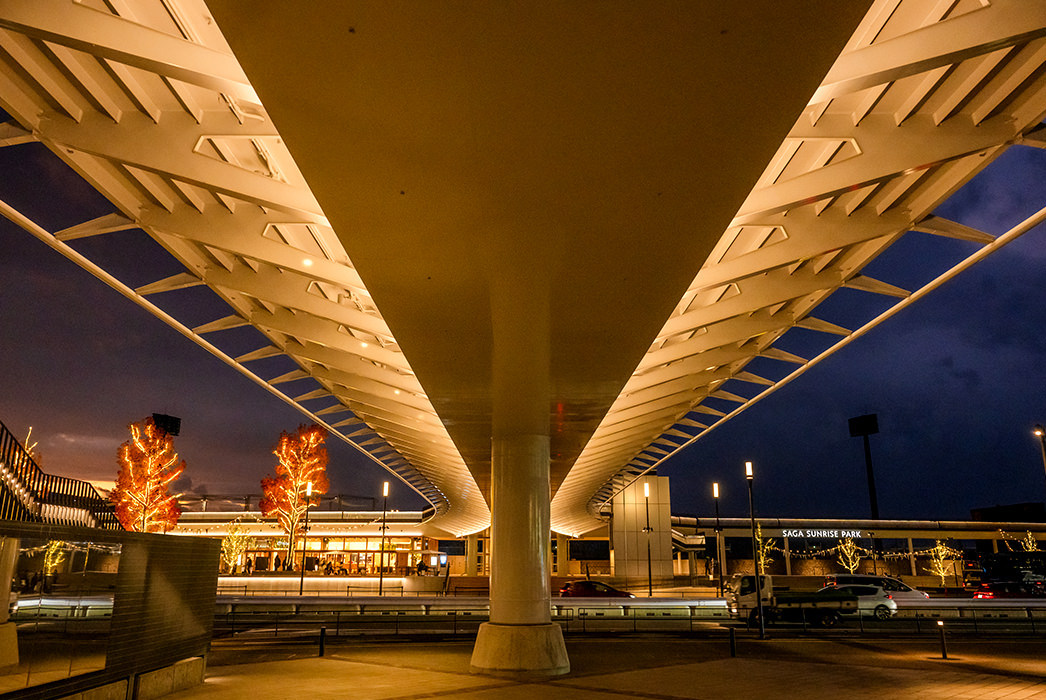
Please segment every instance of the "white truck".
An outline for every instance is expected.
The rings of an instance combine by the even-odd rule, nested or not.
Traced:
[[[830,590],[806,591],[774,590],[772,576],[764,575],[760,577],[760,590],[764,615],[767,622],[781,621],[804,622],[824,626],[832,626],[839,622],[842,614],[855,613],[859,607],[857,597],[847,592]],[[759,607],[757,601],[754,576],[738,574],[731,578],[726,588],[728,606],[732,615],[753,622],[758,622]]]

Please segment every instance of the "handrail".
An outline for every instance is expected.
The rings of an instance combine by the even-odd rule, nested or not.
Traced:
[[[0,421],[0,519],[28,522],[47,522],[116,530],[122,529],[112,506],[88,482],[46,473],[40,469],[33,458],[4,424]]]

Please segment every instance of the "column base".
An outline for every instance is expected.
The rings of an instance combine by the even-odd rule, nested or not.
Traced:
[[[0,672],[10,672],[17,668],[19,663],[19,654],[16,631],[16,624],[12,622],[6,622],[0,625]]]
[[[507,625],[488,622],[480,625],[471,661],[470,669],[472,673],[519,679],[546,678],[565,674],[571,671],[561,628],[558,624],[552,623],[532,625]]]

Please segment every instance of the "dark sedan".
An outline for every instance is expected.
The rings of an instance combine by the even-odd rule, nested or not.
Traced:
[[[981,583],[972,598],[979,599],[1022,598],[1038,598],[1046,596],[1046,589],[1041,581],[1027,581],[1005,582],[994,581]]]
[[[622,591],[600,582],[588,580],[580,580],[578,581],[568,582],[561,587],[560,594],[563,597],[621,597],[634,598],[634,594]]]

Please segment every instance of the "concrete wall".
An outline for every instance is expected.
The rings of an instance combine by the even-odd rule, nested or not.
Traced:
[[[672,581],[673,575],[671,528],[671,503],[668,477],[646,476],[640,478],[616,496],[612,502],[611,545],[613,552],[613,575],[619,579],[627,579],[632,587],[638,579],[645,581],[648,576],[648,542],[650,546],[650,576],[654,582]],[[644,483],[649,485],[649,498],[644,497]],[[645,532],[649,515],[650,532]]]
[[[81,619],[72,616],[62,629],[75,636],[68,639],[29,639],[35,630],[32,625],[17,632],[33,648],[50,650],[41,658],[22,653],[20,674],[27,685],[4,694],[5,700],[47,700],[53,698],[96,700],[155,697],[203,681],[203,658],[211,642],[220,541],[216,539],[147,534],[4,521],[0,523],[0,536],[19,541],[19,560],[28,562],[48,542],[64,543],[67,547],[104,546],[118,568],[112,574],[107,563],[104,577],[95,572],[74,575],[65,568],[57,574],[49,599],[77,601],[93,592],[84,586],[102,583],[112,603],[111,618],[104,614],[82,620],[90,624],[90,655],[98,664],[82,668],[74,662],[84,653],[83,640],[76,635]],[[43,674],[37,669],[55,666],[53,656],[70,653],[62,674]],[[35,604],[37,593],[26,592],[25,601]],[[65,564],[84,562],[69,556]],[[54,634],[45,627],[40,634]]]

